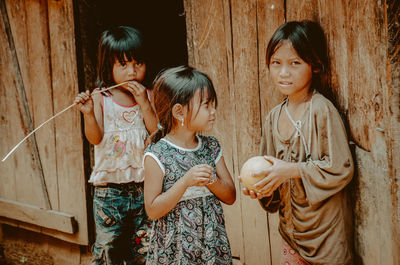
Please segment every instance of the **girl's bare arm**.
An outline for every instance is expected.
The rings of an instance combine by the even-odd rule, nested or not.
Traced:
[[[84,125],[85,135],[88,140],[91,144],[96,145],[100,143],[102,139],[104,134],[103,123],[103,117],[101,105],[101,98],[99,94],[94,95],[92,96],[88,90],[85,92],[79,93],[74,102],[77,104],[77,108],[82,112],[84,119]]]
[[[136,102],[140,105],[144,120],[147,131],[148,130],[149,134],[151,134],[158,129],[157,126],[158,120],[149,100],[147,94],[147,89],[141,84],[135,81],[133,81],[128,83],[129,90],[130,90],[134,97]]]
[[[217,181],[207,186],[211,192],[213,192],[219,199],[225,203],[230,205],[234,203],[236,199],[236,192],[234,183],[230,174],[226,166],[223,155],[216,165]]]
[[[149,134],[151,134],[158,129],[157,126],[158,120],[154,111],[149,101],[147,99],[147,103],[143,105],[141,105],[141,108],[146,128],[148,130]]]

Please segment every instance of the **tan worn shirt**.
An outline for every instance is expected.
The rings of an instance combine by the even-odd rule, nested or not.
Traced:
[[[265,210],[269,212],[279,211],[280,222],[279,229],[281,235],[309,264],[352,264],[352,211],[348,206],[345,186],[351,181],[354,170],[353,162],[344,126],[337,110],[331,102],[319,93],[314,93],[312,98],[311,127],[310,126],[310,104],[303,117],[301,129],[305,140],[309,142],[309,134],[311,129],[310,159],[306,159],[305,148],[300,136],[295,132],[289,139],[284,139],[278,132],[278,119],[284,108],[285,101],[271,110],[266,119],[264,127],[261,149],[261,155],[270,155],[282,160],[290,162],[298,162],[301,178],[288,180],[275,191],[273,196],[261,199],[260,203]]]

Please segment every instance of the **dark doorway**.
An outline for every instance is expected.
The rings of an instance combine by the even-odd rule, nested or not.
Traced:
[[[133,27],[141,31],[151,54],[147,66],[146,82],[143,84],[151,89],[151,83],[158,72],[167,67],[180,65],[188,63],[187,47],[186,42],[186,26],[183,0],[74,0],[74,6],[78,73],[79,91],[92,90],[96,85],[97,47],[100,34],[106,29],[116,26],[123,25]],[[93,190],[91,185],[87,185],[86,188],[88,212],[89,236],[92,243],[94,239],[94,224],[92,210],[92,200]],[[84,150],[85,176],[90,177],[93,159],[93,149],[85,137],[84,144]]]
[[[141,31],[144,37],[147,46],[151,52],[150,60],[147,63],[147,85],[149,86],[157,73],[163,68],[187,63],[186,29],[183,0],[169,0],[167,1],[159,0],[74,0],[75,7],[77,36],[77,46],[80,90],[84,90],[93,88],[95,84],[96,74],[96,58],[98,40],[100,35],[104,30],[114,26],[122,25],[131,26]]]

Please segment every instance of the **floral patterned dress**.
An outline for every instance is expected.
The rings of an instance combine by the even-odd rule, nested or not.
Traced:
[[[232,264],[232,259],[229,241],[227,236],[222,206],[218,198],[205,187],[192,186],[188,188],[176,206],[166,215],[153,222],[150,238],[150,244],[146,264],[183,264]],[[147,148],[145,155],[153,157],[165,174],[163,182],[163,192],[166,191],[192,167],[199,164],[207,164],[213,167],[215,172],[215,166],[222,155],[222,151],[217,139],[211,136],[198,136],[198,146],[193,149],[185,149],[175,145],[164,138]]]
[[[104,119],[104,135],[102,140],[99,144],[94,146],[95,164],[89,182],[95,185],[106,183],[114,183],[143,182],[144,178],[144,173],[142,165],[142,161],[145,148],[145,142],[148,135],[143,118],[143,115],[140,106],[136,104],[129,106],[122,105],[114,101],[112,96],[105,96],[101,95]]]

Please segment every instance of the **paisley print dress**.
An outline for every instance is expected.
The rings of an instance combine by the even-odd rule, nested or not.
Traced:
[[[227,236],[222,206],[218,198],[205,187],[192,186],[188,188],[174,209],[164,216],[153,222],[150,234],[150,244],[146,264],[183,264],[232,264],[232,259],[229,241]],[[146,151],[145,156],[150,156],[154,158],[164,172],[163,193],[167,190],[192,167],[199,164],[207,164],[213,167],[215,172],[215,166],[222,155],[222,151],[217,139],[211,136],[198,136],[198,146],[193,149],[185,149],[175,145],[164,138],[158,142],[149,146]]]

